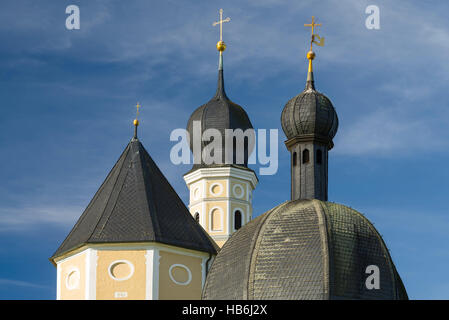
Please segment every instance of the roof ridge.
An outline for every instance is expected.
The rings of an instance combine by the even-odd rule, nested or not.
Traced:
[[[150,167],[146,162],[145,156],[152,160],[151,156],[146,151],[142,144],[139,141],[138,149],[139,147],[139,156],[142,173],[143,178],[142,181],[144,188],[145,195],[144,200],[148,209],[150,213],[149,216],[152,226],[155,230],[154,236],[156,241],[161,238],[161,231],[159,222],[157,218],[158,214],[157,209],[154,204],[155,203],[150,202],[147,196],[147,193],[153,194],[153,180],[151,179],[152,175],[153,177],[152,172],[147,172],[149,173],[149,177],[145,180],[145,174],[144,170],[147,169],[149,171]]]
[[[82,223],[87,216],[88,209],[93,205],[100,195],[103,188],[106,184],[108,182],[108,178],[111,174],[120,161],[123,160],[121,165],[123,168],[123,164],[126,159],[129,149],[127,146],[117,161],[112,167],[100,186],[94,196],[90,201],[84,210],[81,216],[72,228],[71,230],[64,240],[58,248],[54,253],[50,259],[52,259],[57,254],[60,249],[64,247],[70,237],[76,229],[76,227]],[[89,240],[96,228],[93,228],[92,231],[85,241]],[[116,179],[114,183],[116,183],[118,179],[120,173],[118,173]],[[98,219],[97,225],[101,219],[101,214]],[[105,207],[108,204],[106,203]]]

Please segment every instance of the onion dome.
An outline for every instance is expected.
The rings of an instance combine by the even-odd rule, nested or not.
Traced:
[[[332,140],[338,130],[338,119],[337,114],[330,100],[323,94],[315,90],[313,74],[312,61],[316,55],[313,51],[309,51],[306,56],[309,60],[309,70],[305,90],[287,102],[282,112],[281,119],[282,128],[288,140],[295,138],[301,138],[303,141],[308,139],[321,141],[329,146],[330,150],[333,146]]]
[[[216,257],[208,274],[203,292],[203,299],[250,300],[291,299],[408,299],[406,291],[385,244],[377,230],[362,214],[344,205],[316,200],[296,200],[283,203],[248,223],[236,232],[224,245]],[[366,285],[367,279],[370,275],[366,268],[373,265],[379,268],[379,289],[368,289]]]
[[[217,165],[232,164],[247,167],[248,157],[254,148],[254,143],[248,139],[244,146],[244,150],[243,161],[239,161],[239,159],[236,155],[236,142],[232,143],[233,154],[233,158],[226,161],[226,151],[225,153],[226,142],[225,129],[231,129],[233,130],[240,129],[244,132],[248,129],[254,129],[247,114],[243,108],[229,99],[225,92],[223,76],[223,52],[226,47],[223,41],[219,41],[216,46],[220,53],[219,57],[218,80],[217,90],[213,98],[205,104],[196,109],[189,118],[187,126],[187,130],[189,134],[190,148],[194,154],[195,163],[194,168],[198,166],[202,167],[212,165]],[[221,135],[221,139],[220,143],[222,156],[221,160],[212,164],[206,164],[200,156],[196,156],[194,148],[194,140],[198,141],[201,140],[201,154],[206,146],[213,142],[211,141],[203,141],[202,137],[204,132],[209,129],[215,129],[219,131]],[[194,122],[198,122],[199,128],[198,133],[194,129]]]

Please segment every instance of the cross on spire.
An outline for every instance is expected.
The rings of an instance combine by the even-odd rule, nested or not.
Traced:
[[[220,41],[224,41],[222,39],[222,27],[223,23],[231,21],[230,20],[230,19],[228,16],[227,18],[223,20],[223,9],[221,9],[219,10],[220,20],[218,21],[213,23],[212,25],[215,26],[219,24],[220,26]]]
[[[138,119],[139,111],[139,109],[141,106],[139,102],[137,102],[136,109],[137,109],[136,112],[136,121]]]
[[[319,24],[315,23],[315,20],[313,15],[312,17],[312,23],[310,24],[304,24],[305,27],[311,27],[311,38],[310,51],[312,51],[312,47],[313,43],[314,43],[319,46],[323,46],[324,44],[324,37],[321,38],[320,36],[314,33],[314,27],[317,26],[322,26],[322,24],[320,22]],[[316,37],[318,40],[317,42],[315,39]]]

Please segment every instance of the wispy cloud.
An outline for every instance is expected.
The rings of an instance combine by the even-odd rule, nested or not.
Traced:
[[[0,232],[9,231],[21,231],[43,225],[58,225],[69,226],[74,224],[76,220],[81,214],[83,212],[83,208],[74,206],[70,207],[61,206],[59,207],[47,206],[49,207],[30,207],[8,208],[0,208]]]
[[[54,289],[53,287],[37,284],[25,281],[17,280],[10,279],[0,278],[0,285],[7,286],[14,286],[31,288],[44,289]]]
[[[335,148],[335,154],[366,156],[384,156],[391,157],[406,156],[412,153],[416,154],[417,151],[437,150],[448,145],[448,140],[444,138],[442,125],[438,114],[435,114],[433,119],[426,118],[419,116],[410,116],[401,111],[386,108],[382,108],[378,110],[352,119],[351,123],[341,128],[335,140],[338,147]]]

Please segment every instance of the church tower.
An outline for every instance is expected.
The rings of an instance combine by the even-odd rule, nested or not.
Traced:
[[[328,153],[333,147],[333,140],[338,128],[338,119],[337,114],[331,102],[326,96],[315,89],[312,62],[316,55],[312,50],[312,44],[322,45],[325,38],[319,38],[320,42],[316,41],[319,35],[314,34],[313,28],[321,24],[315,24],[313,19],[311,24],[305,25],[312,27],[312,38],[307,58],[309,62],[307,80],[305,90],[287,102],[282,112],[281,119],[282,128],[287,138],[285,144],[291,155],[291,200],[304,199],[316,199],[324,201],[328,201]]]
[[[109,300],[120,299],[145,300],[168,299],[200,299],[208,267],[218,248],[203,229],[199,226],[137,137],[138,119],[134,123],[134,136],[77,222],[50,260],[57,267],[57,299],[105,299]]]
[[[284,202],[258,216],[234,234],[216,256],[207,277],[202,296],[206,300],[393,300],[408,299],[406,290],[385,243],[373,224],[361,213],[345,205],[321,200],[327,197],[327,152],[332,146],[332,140],[337,129],[337,117],[329,100],[314,89],[312,66],[313,51],[307,54],[309,62],[308,82],[305,89],[301,94],[289,101],[284,109],[281,121],[288,139],[286,143],[292,155],[297,155],[292,160],[292,200]],[[325,39],[312,32],[312,42],[321,45]],[[302,162],[305,149],[309,151],[308,158]],[[318,150],[322,153],[321,164],[317,158]],[[374,274],[378,282],[375,286],[371,281]],[[312,23],[305,26],[316,26],[312,17]]]
[[[190,141],[190,147],[193,153],[194,161],[194,166],[188,173],[184,175],[184,179],[190,191],[190,212],[195,219],[208,233],[220,247],[226,242],[233,233],[252,219],[252,193],[257,184],[258,180],[254,171],[248,168],[248,158],[254,147],[254,130],[247,114],[242,107],[231,101],[225,94],[223,74],[223,52],[227,48],[222,39],[222,24],[230,20],[229,17],[223,20],[222,9],[220,9],[220,20],[213,25],[220,25],[220,40],[216,45],[219,52],[218,81],[216,94],[210,101],[196,109],[192,114],[187,125]],[[208,134],[219,134],[221,139],[209,138]],[[238,136],[225,136],[231,131]]]

